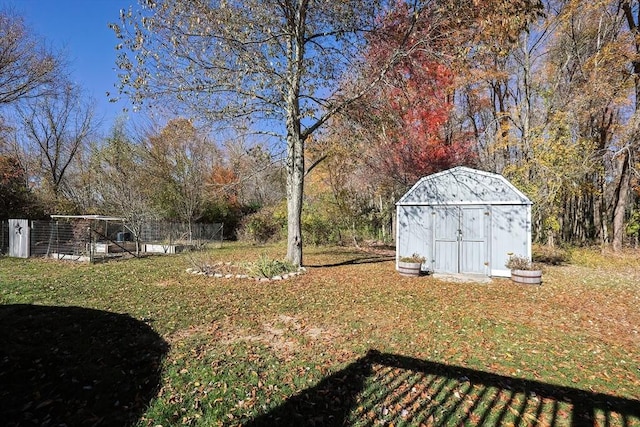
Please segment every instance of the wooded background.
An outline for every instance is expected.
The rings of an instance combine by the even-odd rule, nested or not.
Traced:
[[[89,97],[66,77],[67,60],[31,32],[20,15],[0,10],[0,218],[38,218],[51,214],[110,214],[136,222],[149,218],[195,222],[224,222],[231,236],[263,241],[284,237],[297,214],[306,244],[391,241],[394,202],[421,177],[460,164],[502,174],[532,199],[534,240],[548,245],[597,244],[619,250],[625,245],[637,245],[640,232],[637,162],[640,128],[640,2],[628,0],[509,1],[505,0],[359,2],[305,1],[199,2],[143,1],[114,25],[114,47],[120,50],[121,95],[154,112],[154,119],[135,124],[118,118],[106,135],[100,134]],[[294,185],[300,185],[301,211],[292,202]]]

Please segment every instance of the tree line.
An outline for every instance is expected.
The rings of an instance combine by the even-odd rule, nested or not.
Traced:
[[[637,240],[640,229],[636,177],[640,59],[640,5],[632,0],[487,0],[368,1],[290,0],[225,2],[159,0],[122,11],[120,22],[110,24],[117,39],[120,94],[142,109],[162,104],[171,112],[163,123],[132,132],[124,123],[114,123],[110,136],[95,137],[90,105],[73,84],[60,84],[64,62],[54,53],[40,47],[18,16],[4,12],[0,61],[0,109],[16,113],[3,115],[2,190],[15,195],[2,211],[35,208],[29,197],[37,196],[41,211],[114,213],[128,218],[154,216],[192,221],[212,217],[244,218],[245,232],[262,241],[286,231],[288,260],[302,264],[302,242],[357,242],[363,239],[392,239],[394,203],[419,177],[461,164],[505,175],[534,201],[533,238],[544,244],[602,244],[618,249]],[[33,71],[18,85],[10,66],[21,60],[26,64],[12,69]],[[32,59],[6,55],[14,49],[36,55]],[[233,129],[223,141],[213,129]]]
[[[282,200],[284,192],[282,169],[272,154],[259,144],[251,144],[241,137],[214,139],[210,128],[194,120],[168,115],[162,120],[146,120],[142,123],[130,124],[124,114],[113,122],[106,136],[100,133],[100,120],[96,115],[92,100],[79,85],[70,81],[67,62],[63,53],[51,48],[25,25],[24,18],[9,10],[0,12],[0,220],[11,218],[47,219],[51,214],[106,214],[124,218],[134,230],[149,220],[181,221],[190,224],[197,222],[224,222],[229,237],[235,237],[244,217]]]
[[[626,243],[637,244],[639,227],[637,157],[638,138],[639,4],[631,1],[546,1],[528,5],[524,15],[518,2],[481,2],[490,12],[474,24],[472,13],[464,14],[463,25],[448,31],[452,16],[442,25],[429,14],[411,22],[417,41],[442,33],[447,36],[429,42],[437,45],[441,56],[417,49],[404,57],[397,68],[347,115],[336,118],[319,153],[335,152],[334,160],[325,164],[334,193],[354,200],[345,204],[352,208],[363,194],[369,194],[367,207],[379,206],[376,211],[390,217],[394,201],[420,177],[454,165],[468,165],[505,175],[533,200],[533,239],[544,244],[599,244],[619,249]],[[375,49],[370,62],[393,50],[404,33],[373,35],[369,40]],[[402,20],[391,14],[393,26]],[[354,180],[339,176],[346,171]],[[406,12],[396,9],[394,13],[406,16]]]

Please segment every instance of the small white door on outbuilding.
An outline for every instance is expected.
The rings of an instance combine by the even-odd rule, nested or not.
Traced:
[[[397,258],[417,254],[422,255],[426,260],[422,268],[434,272],[480,274],[490,276],[508,276],[509,272],[504,265],[511,253],[531,258],[531,247],[530,200],[502,176],[465,167],[458,167],[420,179],[397,203],[396,252]]]
[[[29,221],[24,219],[9,219],[9,256],[13,257],[28,258],[30,255],[30,232]]]

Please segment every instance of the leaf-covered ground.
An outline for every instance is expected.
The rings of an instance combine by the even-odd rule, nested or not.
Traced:
[[[615,255],[586,250],[573,252],[570,264],[545,267],[543,286],[516,285],[506,279],[495,279],[489,284],[443,282],[432,277],[409,278],[398,275],[388,255],[337,248],[310,248],[306,255],[307,273],[288,280],[268,283],[237,279],[218,279],[188,274],[194,256],[153,257],[92,265],[80,265],[38,260],[0,258],[0,412],[15,425],[113,425],[113,419],[145,426],[294,425],[640,425],[640,251]],[[198,255],[216,261],[248,262],[264,254],[277,258],[285,251],[280,245],[260,248],[235,244]],[[38,355],[62,350],[65,357],[43,358]],[[71,404],[76,414],[58,410],[62,404]],[[54,360],[56,365],[47,371],[41,360]],[[141,355],[138,335],[150,350]],[[53,375],[65,377],[56,389]],[[127,382],[113,373],[126,372]]]

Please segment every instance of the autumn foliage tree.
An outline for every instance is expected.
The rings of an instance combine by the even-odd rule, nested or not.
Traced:
[[[187,109],[200,118],[230,123],[240,119],[252,121],[254,131],[277,133],[286,146],[288,221],[287,259],[298,266],[302,263],[301,219],[305,169],[304,148],[306,140],[357,94],[336,103],[336,80],[357,60],[362,47],[362,33],[376,26],[376,17],[384,2],[353,0],[337,2],[327,0],[243,1],[213,2],[206,0],[179,2],[167,0],[149,1],[140,0],[141,11],[138,15],[131,10],[123,12],[121,24],[112,26],[122,43],[118,64],[121,71],[122,90],[138,103],[152,99],[169,100],[178,108]]]
[[[636,0],[559,1],[543,0],[486,0],[362,1],[332,2],[324,0],[248,1],[140,1],[140,8],[124,11],[121,24],[113,26],[121,40],[119,63],[123,92],[137,102],[171,101],[176,112],[191,111],[187,116],[209,121],[276,138],[267,141],[282,154],[287,194],[288,258],[295,263],[302,262],[302,217],[308,213],[340,218],[340,225],[355,233],[369,224],[392,224],[393,202],[419,177],[459,164],[471,164],[486,170],[505,174],[534,200],[533,231],[538,242],[599,243],[621,249],[638,197],[632,190],[637,175],[640,120],[638,94],[640,3]],[[207,186],[227,192],[239,200],[273,200],[275,193],[266,193],[262,176],[230,163],[208,177]]]
[[[182,118],[178,118],[169,121],[160,131],[152,132],[145,140],[146,155],[145,159],[150,175],[150,181],[156,189],[154,193],[154,199],[159,211],[164,212],[165,217],[179,220],[189,225],[201,218],[205,209],[205,188],[206,177],[210,172],[217,153],[215,147],[203,131],[196,128],[190,120]]]
[[[638,138],[638,119],[634,88],[637,77],[631,71],[638,58],[636,29],[638,2],[605,1],[592,2],[582,1],[555,3],[547,2],[546,17],[529,34],[523,35],[503,61],[512,65],[501,72],[508,77],[501,114],[506,123],[495,139],[507,163],[502,172],[529,190],[534,204],[534,237],[551,245],[559,241],[584,244],[594,242],[621,249],[625,230],[624,223],[629,210],[630,180]]]
[[[365,164],[390,188],[395,188],[394,193],[404,190],[422,176],[460,164],[473,162],[474,154],[473,147],[463,133],[454,131],[449,124],[454,105],[455,69],[461,53],[456,42],[471,33],[452,25],[451,18],[457,13],[463,13],[466,3],[462,2],[456,5],[443,1],[425,3],[421,14],[415,14],[406,2],[397,2],[395,8],[381,18],[381,28],[367,36],[366,65],[361,71],[364,77],[372,70],[379,69],[388,56],[398,55],[396,65],[387,71],[382,82],[350,107],[348,117],[333,121],[334,131],[343,132],[346,121],[351,121],[357,132],[350,131],[353,139],[360,139],[358,150],[364,154]],[[404,44],[412,47],[399,54],[396,47]]]
[[[125,219],[128,229],[133,232],[136,243],[136,250],[140,250],[140,238],[144,226],[148,221],[157,217],[157,212],[153,203],[152,193],[154,189],[145,160],[147,156],[143,147],[135,142],[128,131],[122,118],[116,121],[109,135],[101,146],[92,153],[91,166],[96,193],[101,202],[98,207],[102,213],[113,215]]]
[[[371,157],[372,164],[378,165],[381,173],[403,186],[413,183],[420,177],[458,164],[471,161],[473,148],[465,141],[446,134],[446,127],[452,107],[448,94],[452,83],[451,72],[446,66],[423,58],[412,58],[414,61],[403,61],[403,66],[394,73],[394,78],[374,93],[379,100],[376,107],[376,135],[372,135],[370,146],[365,149]]]
[[[262,209],[272,211],[275,206],[281,205],[285,195],[285,186],[283,165],[266,148],[259,144],[252,144],[240,137],[226,141],[221,149],[221,158],[213,167],[206,181],[206,191],[209,201],[207,216],[217,222],[225,222],[225,235],[233,238],[238,236],[244,216],[253,214]]]
[[[397,2],[395,8],[383,17],[381,29],[369,35],[366,56],[368,67],[362,71],[366,75],[369,69],[377,69],[388,55],[398,55],[397,65],[386,73],[383,83],[368,94],[350,112],[368,133],[363,151],[369,155],[371,165],[404,189],[422,176],[460,164],[471,164],[475,162],[477,149],[472,138],[473,129],[465,128],[455,116],[458,91],[464,85],[470,63],[487,49],[489,45],[498,41],[516,39],[531,19],[539,13],[539,3],[535,1],[505,2],[501,0],[481,2],[452,2],[443,0],[424,3],[420,14],[413,14],[408,2]],[[398,54],[397,46],[404,43],[411,48]]]
[[[34,35],[26,25],[23,18],[8,10],[0,10],[0,107],[26,99],[31,99],[52,92],[52,84],[59,78],[61,70],[61,59]]]
[[[454,49],[451,28],[436,14],[424,13],[414,19],[408,19],[410,11],[406,3],[400,3],[391,13],[384,17],[384,24],[381,31],[373,33],[368,37],[367,59],[374,69],[379,68],[379,62],[390,56],[404,38],[408,38],[407,44],[414,47],[400,57],[395,67],[386,74],[384,82],[364,98],[374,117],[376,134],[371,137],[369,151],[375,164],[379,165],[381,172],[403,186],[411,185],[420,177],[458,164],[471,162],[473,157],[472,147],[462,134],[449,134],[447,126],[452,108],[454,77],[453,65],[455,55],[447,53]]]
[[[305,173],[305,144],[331,119],[376,86],[403,56],[417,50],[434,51],[433,36],[446,37],[445,33],[429,33],[426,40],[410,38],[414,22],[424,14],[436,15],[438,22],[459,12],[474,11],[477,1],[411,1],[401,19],[408,19],[405,37],[396,38],[397,47],[352,86],[339,85],[345,76],[359,67],[366,42],[365,35],[378,30],[383,21],[381,17],[398,4],[382,1],[347,0],[338,2],[326,0],[244,1],[215,2],[196,0],[185,2],[140,0],[141,12],[137,14],[132,10],[123,11],[121,25],[111,25],[122,44],[117,47],[121,50],[117,63],[121,71],[121,90],[137,103],[152,100],[170,100],[179,108],[185,108],[207,119],[229,123],[239,119],[250,122],[256,131],[278,134],[286,146],[285,168],[287,179],[287,220],[288,230],[287,259],[297,265],[302,263],[301,220]]]
[[[420,3],[419,13],[415,13],[414,3],[398,1],[390,11],[380,17],[381,27],[367,36],[366,62],[363,68],[355,70],[359,79],[376,69],[390,56],[396,56],[395,66],[387,70],[381,83],[332,120],[330,130],[314,141],[312,160],[325,159],[319,170],[332,194],[332,203],[341,211],[340,218],[348,222],[351,235],[366,235],[386,239],[391,228],[395,200],[422,176],[460,164],[476,164],[478,151],[476,135],[483,133],[483,129],[471,125],[459,107],[465,85],[472,78],[471,65],[478,56],[491,48],[498,41],[515,39],[539,12],[539,3],[535,1],[497,1],[475,2],[438,0]],[[397,46],[404,44],[408,49],[398,50]],[[347,80],[342,84],[350,86],[353,80]]]
[[[36,206],[33,196],[30,192],[27,183],[26,173],[15,156],[4,154],[0,154],[0,220],[5,220],[11,218],[19,218],[28,217],[37,213],[33,211]]]

